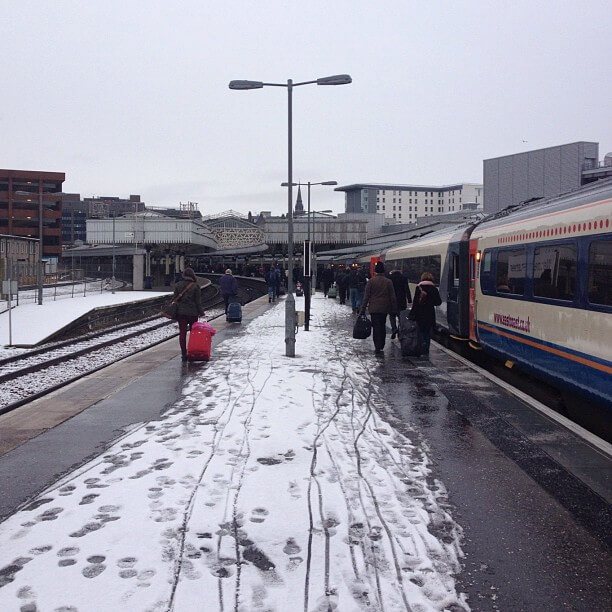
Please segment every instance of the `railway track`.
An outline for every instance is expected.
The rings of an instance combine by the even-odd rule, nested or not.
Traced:
[[[83,337],[48,344],[29,351],[0,360],[0,414],[4,414],[113,363],[179,335],[175,322],[162,317],[153,316],[136,323],[123,324],[101,332],[90,333]],[[223,314],[223,300],[217,291],[202,304],[207,312],[206,320],[211,321]],[[245,302],[259,296],[258,286],[245,280],[241,298]]]

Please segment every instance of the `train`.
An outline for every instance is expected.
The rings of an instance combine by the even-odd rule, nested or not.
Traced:
[[[612,397],[612,179],[605,179],[558,197],[511,207],[491,216],[471,221],[393,246],[368,257],[371,261],[384,260],[387,270],[400,269],[406,275],[413,293],[423,271],[432,272],[443,302],[437,309],[437,332],[452,340],[465,343],[551,384],[560,390],[604,406],[609,419]]]

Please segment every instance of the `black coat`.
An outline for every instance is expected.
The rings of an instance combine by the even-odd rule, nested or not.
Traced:
[[[197,319],[200,316],[204,316],[204,310],[202,306],[201,291],[197,283],[184,278],[175,284],[174,295],[175,297],[181,294],[181,293],[189,284],[193,284],[185,293],[178,303],[177,316]]]
[[[427,329],[431,329],[435,324],[436,317],[435,312],[435,306],[441,305],[441,298],[438,290],[431,281],[423,281],[416,286],[412,307],[410,313],[410,317],[416,321],[421,328]]]
[[[348,276],[345,272],[339,271],[336,278],[336,283],[339,289],[346,290],[348,287],[348,283],[349,279]]]
[[[412,302],[410,289],[407,280],[400,271],[393,271],[390,275],[390,280],[392,281],[396,297],[398,312],[406,309],[408,303]]]

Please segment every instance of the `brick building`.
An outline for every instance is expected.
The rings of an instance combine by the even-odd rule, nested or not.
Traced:
[[[62,185],[65,179],[65,173],[0,169],[0,234],[31,238],[40,238],[41,212],[42,214],[42,256],[50,258],[58,258],[62,252],[61,227],[62,205]]]

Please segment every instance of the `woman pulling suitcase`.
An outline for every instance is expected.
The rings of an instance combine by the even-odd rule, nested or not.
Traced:
[[[174,293],[174,297],[182,296],[178,302],[177,313],[176,319],[179,326],[179,342],[183,360],[187,360],[187,332],[189,327],[205,314],[202,304],[200,287],[198,285],[197,278],[193,269],[189,267],[183,271],[182,278],[175,286]]]

